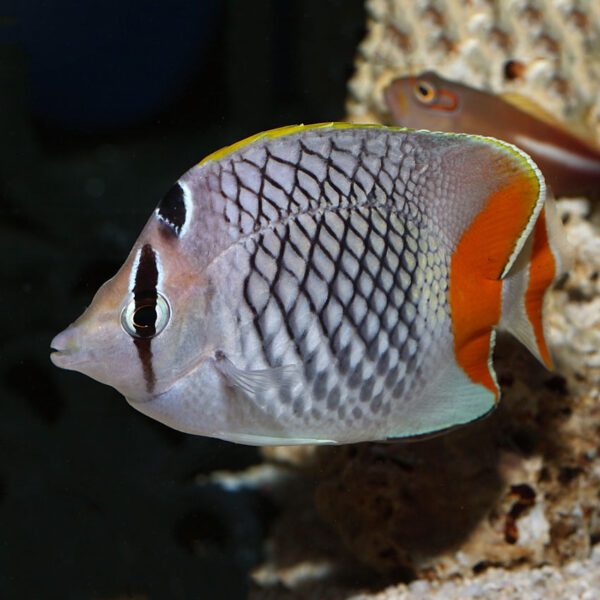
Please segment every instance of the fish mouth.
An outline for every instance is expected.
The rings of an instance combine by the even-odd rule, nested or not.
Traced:
[[[72,352],[68,350],[62,350],[52,347],[51,347],[50,361],[56,366],[60,368],[67,369],[75,369],[85,361],[78,361],[74,357]]]
[[[62,362],[67,354],[69,354],[65,352],[51,346],[51,351],[50,358],[52,362],[55,366],[62,367]]]
[[[69,327],[54,337],[50,343],[51,349],[50,359],[54,365],[60,368],[72,370],[79,370],[82,365],[89,361],[82,354],[76,339],[76,334],[73,327]]]

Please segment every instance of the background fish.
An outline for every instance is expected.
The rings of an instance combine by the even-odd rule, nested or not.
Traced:
[[[250,444],[341,443],[404,437],[440,430],[476,419],[493,408],[500,396],[491,360],[496,327],[512,331],[545,365],[552,365],[542,330],[543,296],[561,266],[556,236],[559,225],[539,170],[527,155],[509,144],[476,136],[406,131],[382,127],[324,124],[288,127],[263,133],[218,151],[184,174],[158,205],[120,271],[98,291],[90,307],[74,324],[54,338],[52,360],[57,366],[77,370],[118,389],[139,410],[177,429]]]
[[[585,195],[596,198],[600,195],[600,150],[593,142],[585,140],[567,131],[564,126],[526,99],[515,95],[506,95],[512,102],[501,97],[439,77],[435,72],[425,72],[420,75],[395,79],[385,91],[385,99],[394,119],[394,124],[419,129],[460,132],[490,136],[510,142],[528,152],[540,168],[552,192],[558,196],[574,196]]]

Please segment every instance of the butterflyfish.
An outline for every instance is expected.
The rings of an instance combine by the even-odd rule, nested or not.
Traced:
[[[557,240],[561,225],[547,196],[543,176],[529,156],[510,144],[482,137],[338,123],[286,127],[259,134],[212,154],[185,173],[161,199],[119,272],[101,287],[81,317],[53,339],[51,360],[59,367],[79,371],[120,391],[136,409],[178,430],[248,444],[346,443],[420,436],[473,421],[492,410],[501,397],[492,361],[496,330],[512,331],[548,368],[552,364],[543,328],[543,296],[562,266]]]
[[[508,141],[526,151],[538,165],[554,195],[559,196],[585,196],[597,199],[600,195],[600,149],[593,141],[568,131],[566,127],[533,102],[522,96],[515,94],[494,95],[441,77],[433,72],[425,72],[419,75],[394,79],[385,92],[385,98],[395,125],[434,131],[448,131],[484,135]]]

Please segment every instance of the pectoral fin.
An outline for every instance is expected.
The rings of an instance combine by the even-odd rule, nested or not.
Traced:
[[[221,352],[216,352],[215,365],[219,371],[228,381],[232,386],[237,387],[254,399],[258,401],[270,391],[274,389],[279,390],[283,385],[288,384],[296,377],[299,372],[295,365],[286,365],[280,367],[256,370],[245,370],[237,367]]]

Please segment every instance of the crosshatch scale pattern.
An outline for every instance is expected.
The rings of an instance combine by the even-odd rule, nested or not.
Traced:
[[[220,254],[218,270],[240,274],[243,302],[236,307],[236,321],[249,325],[240,329],[237,347],[227,353],[236,365],[248,369],[302,365],[297,377],[282,377],[272,389],[265,390],[256,401],[277,417],[312,425],[322,423],[324,432],[356,425],[379,432],[394,409],[394,402],[409,390],[416,395],[433,374],[422,372],[425,358],[428,372],[437,365],[434,357],[451,343],[447,293],[449,254],[442,233],[427,211],[427,157],[400,133],[338,131],[336,135],[322,135],[318,130],[246,147],[225,159],[207,166],[211,209],[237,250]]]

